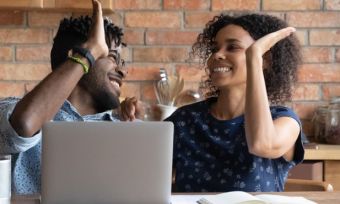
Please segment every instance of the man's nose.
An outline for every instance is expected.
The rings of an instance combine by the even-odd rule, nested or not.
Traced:
[[[120,65],[116,67],[115,71],[120,74],[122,78],[125,78],[126,77],[128,72],[126,67],[122,65]]]

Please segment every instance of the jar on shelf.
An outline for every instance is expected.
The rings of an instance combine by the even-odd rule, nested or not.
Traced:
[[[315,142],[320,143],[326,143],[325,138],[325,131],[326,119],[328,111],[328,106],[321,106],[317,108],[315,112],[312,120],[313,124],[313,130]]]
[[[326,118],[325,135],[325,139],[328,144],[340,144],[340,97],[334,97],[336,98],[332,98],[332,99],[329,106]]]

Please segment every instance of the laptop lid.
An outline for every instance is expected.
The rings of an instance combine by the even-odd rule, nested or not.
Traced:
[[[75,204],[142,203],[170,203],[171,187],[173,136],[173,124],[169,122],[51,122],[44,124],[42,143],[42,189],[41,194],[42,204],[64,204],[69,203]]]

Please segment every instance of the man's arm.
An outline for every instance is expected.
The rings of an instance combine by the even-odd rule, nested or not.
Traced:
[[[69,60],[68,60],[50,74],[36,87],[21,100],[16,106],[9,120],[15,131],[20,135],[26,137],[30,137],[40,130],[44,123],[51,120],[71,93],[84,73],[82,65]],[[108,48],[105,41],[105,37],[101,6],[100,2],[97,0],[92,0],[93,6],[93,24],[90,32],[88,41],[82,45],[82,47],[88,49],[96,59],[103,56],[107,56],[108,52]],[[78,57],[89,65],[89,62],[83,57],[76,55]]]

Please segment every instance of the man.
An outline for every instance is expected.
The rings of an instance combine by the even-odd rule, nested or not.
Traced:
[[[122,41],[123,31],[108,20],[103,21],[101,5],[97,0],[93,0],[93,15],[92,19],[88,17],[71,18],[62,20],[54,41],[51,56],[52,72],[44,79],[29,93],[21,99],[9,98],[0,101],[0,154],[12,154],[12,189],[14,193],[23,194],[40,193],[41,134],[41,129],[44,123],[51,120],[58,121],[119,121],[118,116],[112,115],[111,109],[119,108],[120,88],[126,73],[123,67],[123,63],[120,59],[120,48],[124,45]],[[124,120],[134,120],[139,110],[136,98],[128,98],[123,104],[121,114]]]

